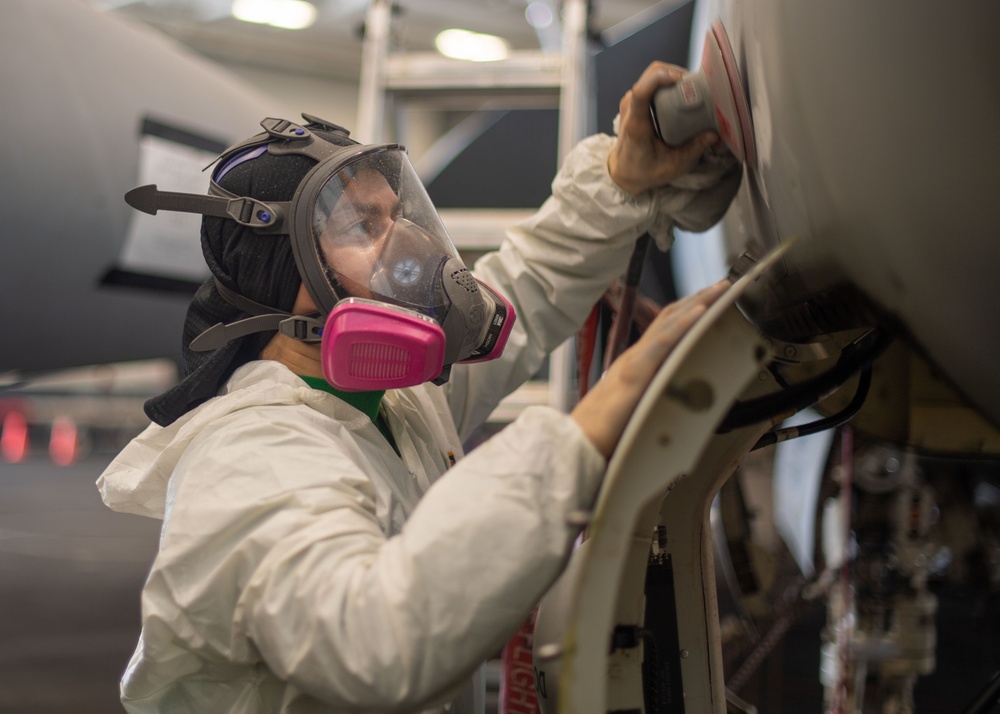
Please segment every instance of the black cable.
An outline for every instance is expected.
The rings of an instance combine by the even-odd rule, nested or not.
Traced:
[[[779,387],[786,390],[792,388],[792,386],[785,378],[781,371],[779,364],[772,362],[767,367],[769,372],[775,380]]]
[[[996,672],[993,676],[991,680],[970,706],[962,712],[964,714],[987,714],[1000,700],[1000,672]]]
[[[858,413],[865,402],[870,389],[872,378],[872,367],[868,366],[862,370],[856,391],[850,403],[836,414],[802,425],[773,430],[766,433],[761,437],[751,450],[756,450],[779,442],[797,438],[840,426],[846,423]]]
[[[613,321],[610,333],[603,367],[605,371],[609,368],[611,363],[628,347],[628,340],[633,324],[634,311],[639,285],[650,240],[650,234],[644,233],[636,242],[625,274],[617,313]]]
[[[845,349],[835,365],[826,372],[778,393],[735,403],[716,431],[724,433],[735,429],[770,420],[780,415],[794,413],[813,405],[830,392],[841,385],[856,372],[869,366],[891,344],[892,336],[883,330],[874,330],[859,342]]]

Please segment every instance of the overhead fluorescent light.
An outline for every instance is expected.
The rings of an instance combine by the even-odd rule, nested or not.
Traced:
[[[443,55],[451,58],[481,62],[501,60],[507,57],[509,50],[508,42],[501,37],[459,29],[447,29],[438,34],[435,40],[435,45],[438,51]]]
[[[232,15],[236,18],[243,21],[260,24],[265,24],[285,29],[304,29],[314,24],[317,14],[316,7],[311,3],[304,0],[234,0],[232,7]]]
[[[234,0],[231,11],[234,18],[247,22],[261,24],[269,24],[270,19],[272,12],[272,0]]]

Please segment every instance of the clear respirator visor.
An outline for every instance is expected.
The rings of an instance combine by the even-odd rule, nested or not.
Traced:
[[[458,254],[423,186],[404,152],[397,147],[386,147],[359,156],[337,170],[321,187],[312,206],[312,241],[324,276],[334,294],[382,301],[411,309],[443,322],[452,304],[442,283],[442,271],[449,260],[460,261]]]

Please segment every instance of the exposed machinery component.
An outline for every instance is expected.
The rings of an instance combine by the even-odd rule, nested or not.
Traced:
[[[934,672],[935,661],[937,597],[928,590],[928,580],[938,547],[929,537],[937,510],[931,491],[922,476],[914,453],[878,447],[856,458],[850,453],[851,433],[843,433],[845,459],[839,470],[841,494],[826,507],[824,550],[829,564],[841,570],[840,582],[832,587],[828,604],[828,622],[822,649],[821,676],[828,711],[873,714],[909,714],[915,711],[913,696],[917,678]]]

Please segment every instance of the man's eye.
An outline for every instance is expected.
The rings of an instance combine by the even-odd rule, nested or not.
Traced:
[[[370,219],[365,219],[353,223],[347,226],[341,233],[354,237],[365,236],[370,236],[377,230],[376,222]]]

